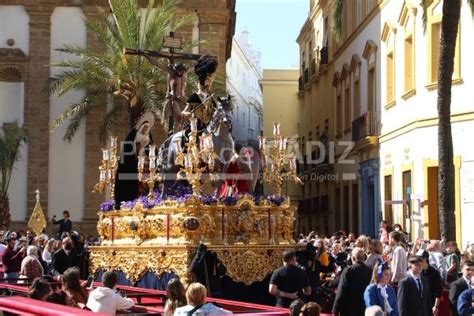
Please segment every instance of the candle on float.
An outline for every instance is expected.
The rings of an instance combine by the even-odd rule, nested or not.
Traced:
[[[290,156],[290,169],[291,171],[295,171],[296,169],[296,157],[292,156],[291,158]]]
[[[190,119],[191,131],[193,132],[197,132],[197,118],[192,118]]]
[[[156,157],[156,145],[150,145],[149,148],[149,154],[150,160],[152,157]]]
[[[209,135],[207,139],[208,147],[208,149],[213,149],[214,147],[213,141],[212,139],[212,135]]]
[[[139,170],[143,170],[145,162],[145,157],[143,156],[139,156],[138,159],[138,168]]]
[[[110,139],[111,146],[112,148],[116,148],[117,146],[117,140],[118,138],[114,136],[113,135]]]
[[[104,182],[106,179],[106,171],[104,170],[100,170],[100,182]]]
[[[192,162],[191,157],[188,153],[186,156],[185,154],[185,168],[192,168]]]
[[[102,149],[102,152],[103,156],[102,160],[107,161],[109,158],[109,150],[107,149]]]
[[[273,135],[275,136],[279,136],[280,134],[280,123],[278,122],[273,122],[274,125],[273,130]]]
[[[182,152],[181,141],[181,139],[176,139],[174,142],[175,146],[175,150],[178,152]]]
[[[149,159],[149,168],[151,169],[155,169],[156,167],[156,161],[155,157],[150,156]]]
[[[203,136],[201,137],[200,138],[200,144],[199,146],[200,150],[204,150],[208,148],[206,148],[206,144],[205,137]]]
[[[107,179],[108,181],[113,180],[113,174],[111,169],[108,169],[107,174]]]
[[[266,138],[262,136],[259,136],[259,147],[261,151],[264,151],[265,150],[265,146]]]

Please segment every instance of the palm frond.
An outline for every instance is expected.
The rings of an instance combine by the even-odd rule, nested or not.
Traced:
[[[336,41],[340,41],[342,34],[342,18],[344,6],[344,0],[335,0],[332,2],[331,11],[331,31],[334,33]]]
[[[27,141],[24,130],[19,126],[17,122],[6,124],[3,127],[3,131],[0,132],[0,196],[7,196],[10,182],[15,163],[21,159],[20,150],[21,145]]]
[[[89,112],[95,107],[100,105],[99,93],[88,93],[78,102],[73,104],[64,112],[59,116],[51,123],[50,130],[52,132],[58,127],[64,124],[68,119],[69,121],[63,140],[71,142],[72,138],[85,120]]]
[[[469,7],[470,7],[472,16],[474,17],[474,0],[467,0]]]
[[[421,3],[423,12],[422,13],[422,20],[423,30],[424,34],[426,32],[427,24],[428,8],[429,4],[429,0],[422,0],[422,2]]]
[[[100,128],[99,138],[102,140],[107,140],[108,136],[112,134],[117,124],[117,121],[124,107],[123,102],[111,102],[111,104],[109,104],[109,108],[103,118]]]

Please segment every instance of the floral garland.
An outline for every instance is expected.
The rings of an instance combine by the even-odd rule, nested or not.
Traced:
[[[160,205],[164,202],[162,198],[159,190],[155,190],[154,200],[149,201],[147,195],[143,195],[134,200],[121,202],[121,209],[133,209],[139,201],[144,209],[151,209],[156,206]],[[177,184],[168,191],[167,200],[173,200],[179,203],[183,203],[190,199],[193,196],[191,187],[181,184]],[[243,198],[243,194],[234,195],[222,198],[218,198],[215,193],[211,195],[200,195],[199,198],[204,205],[216,205],[220,202],[226,206],[231,206],[235,205],[239,199]],[[284,195],[277,197],[272,195],[267,197],[254,193],[246,193],[251,196],[256,205],[261,205],[265,200],[276,206],[281,206],[285,199]],[[102,212],[106,212],[114,210],[115,204],[115,200],[109,200],[100,204],[100,209]]]

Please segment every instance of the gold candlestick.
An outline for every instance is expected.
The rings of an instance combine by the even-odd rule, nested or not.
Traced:
[[[287,148],[288,140],[280,135],[280,122],[274,122],[273,133],[273,140],[271,144],[267,146],[265,137],[260,137],[260,151],[262,159],[263,171],[263,181],[273,184],[274,190],[274,194],[277,198],[281,196],[281,187],[284,179],[287,179],[299,184],[304,184],[297,175],[296,170],[296,156],[287,152]],[[268,167],[268,163],[270,163],[270,168]]]
[[[157,172],[157,162],[156,149],[156,145],[149,145],[149,152],[148,157],[142,156],[138,156],[138,180],[148,186],[149,190],[148,199],[149,201],[153,200],[154,196],[154,190],[155,182],[160,180],[163,178]],[[148,159],[148,164],[149,174],[147,178],[144,177],[144,172],[145,164],[147,157]]]
[[[214,168],[214,160],[218,157],[215,153],[211,135],[201,135],[199,147],[197,143],[197,119],[193,117],[190,119],[191,125],[191,132],[188,143],[185,144],[186,150],[186,154],[181,145],[181,140],[177,140],[175,143],[175,147],[177,154],[174,163],[183,167],[177,174],[178,179],[185,179],[192,185],[193,195],[199,195],[201,188],[201,179],[203,172],[207,170],[212,177],[212,172]],[[207,163],[207,167],[201,167],[203,163]]]
[[[115,176],[118,165],[117,148],[117,137],[113,136],[110,139],[110,148],[102,148],[102,164],[98,167],[100,176],[99,177],[99,182],[94,186],[93,193],[102,193],[106,186],[110,186],[110,191],[111,199],[115,199]]]

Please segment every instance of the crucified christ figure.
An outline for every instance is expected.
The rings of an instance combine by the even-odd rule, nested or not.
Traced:
[[[163,104],[162,120],[163,125],[168,129],[168,134],[172,134],[182,129],[183,123],[181,117],[181,113],[186,104],[185,92],[187,83],[187,75],[189,67],[182,63],[173,64],[171,63],[166,64],[158,62],[158,61],[146,53],[143,54],[151,64],[157,67],[165,73],[167,74],[167,91],[165,103]]]

